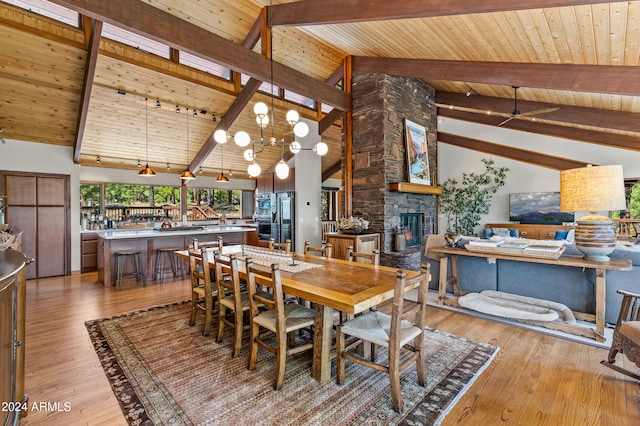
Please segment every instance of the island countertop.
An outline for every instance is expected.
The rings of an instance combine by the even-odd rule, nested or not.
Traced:
[[[170,237],[200,235],[213,235],[243,232],[250,232],[256,230],[256,227],[248,225],[211,225],[207,226],[194,226],[167,228],[161,228],[127,229],[105,230],[95,231],[99,238],[113,240],[120,239]]]
[[[241,244],[258,245],[258,235],[256,226],[246,225],[206,225],[204,226],[180,226],[171,228],[157,229],[146,228],[138,229],[123,229],[94,231],[97,235],[97,260],[98,280],[105,286],[112,286],[114,281],[116,263],[115,261],[116,253],[122,251],[140,251],[142,263],[141,267],[146,276],[147,283],[151,284],[154,277],[155,257],[158,249],[170,249],[183,250],[189,247],[195,237],[200,243],[213,242],[222,237],[224,245],[235,244]],[[126,262],[124,274],[133,272],[132,262]]]

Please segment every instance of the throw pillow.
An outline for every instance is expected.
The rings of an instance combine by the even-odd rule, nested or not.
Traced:
[[[485,239],[489,239],[493,236],[493,232],[491,228],[484,228],[483,231],[483,238]]]
[[[555,236],[554,239],[557,240],[564,240],[566,239],[568,234],[568,230],[558,230],[555,232]]]
[[[509,229],[507,228],[492,228],[492,231],[494,236],[505,237],[509,237],[510,235]]]

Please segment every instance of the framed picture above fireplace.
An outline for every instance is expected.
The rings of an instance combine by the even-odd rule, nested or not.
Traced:
[[[427,135],[425,127],[409,120],[405,118],[405,143],[407,155],[408,179],[410,183],[427,185],[431,185],[428,150]]]

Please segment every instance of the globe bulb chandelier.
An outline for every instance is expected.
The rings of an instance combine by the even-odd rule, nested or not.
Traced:
[[[280,140],[275,138],[274,114],[273,71],[273,59],[271,14],[269,14],[269,21],[270,52],[269,56],[270,64],[271,96],[271,120],[269,116],[269,107],[263,102],[256,102],[253,110],[256,116],[256,122],[260,129],[260,140],[253,140],[249,133],[243,130],[237,132],[233,137],[234,142],[240,147],[252,146],[244,151],[243,156],[250,164],[247,170],[251,177],[256,177],[260,175],[262,169],[256,160],[256,154],[262,153],[266,146],[279,146],[281,150],[281,158],[275,169],[278,179],[286,179],[289,174],[289,167],[284,160],[284,147],[287,143],[292,154],[296,154],[303,149],[299,142],[295,141],[295,137],[305,137],[309,132],[309,126],[305,123],[300,121],[299,113],[294,110],[289,110],[286,115],[286,120],[289,125],[290,130],[284,134]],[[214,132],[214,140],[218,143],[223,144],[232,139],[225,129],[219,129]],[[320,142],[311,149],[318,155],[323,156],[329,151],[326,143]],[[265,139],[264,130],[271,122],[271,138]],[[285,137],[293,135],[293,141],[286,142]]]
[[[289,172],[289,167],[284,160],[284,151],[286,144],[291,154],[296,154],[302,150],[301,144],[294,139],[290,142],[286,141],[287,136],[303,137],[307,136],[309,132],[309,127],[306,123],[299,121],[299,113],[294,110],[287,111],[286,119],[291,131],[285,133],[281,139],[277,139],[272,135],[271,137],[265,137],[265,130],[271,122],[273,135],[273,121],[269,117],[269,110],[267,106],[264,102],[259,102],[254,105],[254,112],[256,116],[256,122],[260,130],[260,138],[257,140],[253,140],[249,133],[243,130],[239,131],[232,137],[224,129],[219,129],[214,132],[214,139],[218,144],[223,144],[232,139],[238,147],[248,147],[243,154],[244,159],[250,163],[247,171],[251,177],[257,177],[261,172],[261,168],[256,161],[257,155],[263,151],[267,146],[279,146],[281,149],[281,158],[276,167],[276,176],[281,179],[287,179]],[[319,142],[312,149],[317,155],[322,156],[328,152],[328,146],[323,142]]]

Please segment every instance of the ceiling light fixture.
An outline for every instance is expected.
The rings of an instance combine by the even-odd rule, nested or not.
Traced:
[[[161,108],[161,104],[159,100],[157,100],[156,103],[156,108],[159,109]]]
[[[148,100],[149,99],[145,98],[145,122],[146,132],[145,136],[146,142],[146,163],[145,168],[141,170],[137,175],[147,177],[155,176],[156,172],[152,170],[149,166],[148,161],[148,154],[149,150],[148,143]],[[140,161],[138,163],[140,166]]]
[[[189,159],[190,155],[189,150],[189,111],[187,107],[186,120],[186,128],[187,132],[186,136],[187,144],[187,169],[181,174],[180,179],[184,181],[185,180],[189,180],[196,179],[196,177],[189,169]],[[176,112],[179,112],[179,106],[176,106]]]
[[[143,167],[141,165],[141,161],[139,160],[138,159],[137,167],[139,168]]]
[[[223,170],[224,168],[224,160],[223,151],[224,145],[221,145],[221,173],[216,179],[217,182],[228,182],[229,180],[224,174]]]
[[[276,176],[280,179],[286,179],[289,174],[289,167],[284,160],[284,152],[285,144],[289,144],[289,149],[294,155],[303,149],[299,142],[295,141],[295,136],[304,137],[310,132],[307,124],[299,121],[299,113],[294,110],[287,111],[286,118],[291,130],[284,134],[279,141],[275,137],[273,64],[272,31],[272,21],[271,8],[269,8],[269,51],[271,95],[271,120],[269,116],[269,109],[265,103],[259,102],[254,105],[254,111],[257,123],[260,128],[260,140],[252,140],[251,136],[245,131],[238,131],[233,137],[235,143],[240,147],[246,147],[251,144],[251,148],[244,151],[244,158],[251,162],[247,170],[251,177],[257,177],[261,172],[261,168],[256,159],[256,154],[261,153],[266,146],[281,146],[281,158],[276,167]],[[224,144],[231,138],[226,130],[221,129],[214,131],[214,139],[217,143]],[[328,152],[328,146],[323,142],[319,142],[312,149],[317,155],[322,156]],[[265,140],[264,130],[271,121],[271,137]],[[291,143],[285,140],[288,135],[294,135]]]
[[[96,158],[96,163],[99,164],[100,164],[101,160],[100,156],[98,155]]]

